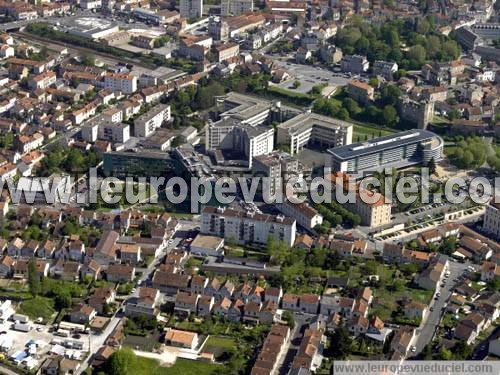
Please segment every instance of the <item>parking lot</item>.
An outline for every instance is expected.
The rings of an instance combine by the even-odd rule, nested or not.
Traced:
[[[292,90],[296,92],[307,93],[311,90],[313,86],[320,84],[327,84],[335,86],[346,86],[350,78],[343,73],[337,73],[324,68],[307,65],[296,64],[291,62],[274,59],[275,63],[286,69],[291,74],[293,78],[287,81],[280,83],[278,86],[284,89]],[[294,89],[293,86],[295,80],[299,80],[301,84],[298,88]]]
[[[76,336],[72,337],[59,337],[48,331],[52,326],[39,324],[31,321],[27,324],[32,328],[27,332],[20,331],[13,328],[15,323],[9,320],[0,323],[0,343],[3,351],[7,357],[11,358],[15,355],[28,350],[30,344],[36,344],[36,352],[29,355],[37,360],[43,361],[44,357],[55,346],[50,344],[62,343],[67,340],[74,342],[80,342],[84,349],[78,351],[82,353],[89,350],[89,343],[86,339],[88,335],[81,335],[79,339],[75,339]],[[74,354],[80,356],[75,349]]]

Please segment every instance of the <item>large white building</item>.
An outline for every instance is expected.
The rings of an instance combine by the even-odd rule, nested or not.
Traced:
[[[299,152],[305,147],[310,144],[316,144],[322,148],[333,147],[337,147],[352,144],[353,124],[347,122],[313,113],[307,112],[294,117],[278,126],[277,131],[277,142],[281,145],[289,145],[291,155]]]
[[[137,77],[130,74],[122,73],[107,73],[104,78],[104,88],[113,91],[118,91],[124,94],[131,94],[137,91]]]
[[[500,237],[500,204],[495,202],[495,198],[490,201],[490,202],[486,207],[483,224],[483,230],[487,233],[493,236],[494,238],[499,239]]]
[[[179,9],[181,17],[188,19],[193,18],[198,18],[202,17],[203,11],[203,0],[180,0],[180,4]]]
[[[222,237],[227,240],[234,241],[239,244],[252,244],[265,245],[270,237],[278,241],[282,241],[291,246],[294,244],[296,235],[296,223],[295,219],[279,215],[276,216],[251,212],[247,212],[237,211],[230,208],[225,208],[208,206],[202,210],[201,227],[201,233]]]
[[[248,11],[252,12],[254,9],[254,4],[253,0],[221,0],[221,16],[238,16]]]
[[[230,117],[238,120],[242,123],[254,126],[264,123],[269,117],[272,106],[273,108],[273,103],[267,100],[254,97],[233,92],[231,92],[224,96],[218,104],[222,111],[221,117],[225,118]]]
[[[241,155],[241,160],[245,160],[251,169],[254,156],[266,155],[272,152],[274,147],[274,131],[272,127],[258,126],[254,127],[242,124],[238,120],[231,118],[226,118],[208,126],[206,133],[206,146],[207,150],[215,150],[230,151]]]
[[[154,107],[147,112],[137,118],[134,122],[134,126],[135,136],[140,137],[147,137],[151,135],[156,129],[160,128],[163,123],[171,119],[171,115],[170,106],[165,104],[161,104]]]
[[[321,225],[323,221],[323,216],[305,202],[296,204],[287,200],[283,203],[278,205],[278,209],[285,215],[296,219],[298,224],[307,229],[311,230],[317,225]]]

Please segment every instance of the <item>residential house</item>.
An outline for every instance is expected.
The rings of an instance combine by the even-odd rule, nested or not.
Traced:
[[[246,323],[259,323],[259,314],[262,306],[260,302],[256,303],[251,300],[245,304],[243,308],[243,321]]]
[[[105,232],[104,232],[101,238],[97,244],[94,251],[94,260],[102,265],[107,265],[116,261],[116,243],[119,238],[119,234],[114,231],[110,230]]]
[[[81,278],[84,279],[87,277],[91,277],[91,280],[96,280],[100,278],[101,274],[102,267],[97,262],[92,259],[91,260],[87,262],[82,266],[81,271]]]
[[[1,259],[0,264],[0,276],[4,278],[10,277],[12,275],[15,262],[15,261],[11,256],[7,255],[6,255]]]
[[[184,316],[188,316],[191,314],[197,314],[198,304],[200,297],[198,294],[194,294],[178,291],[175,297],[175,301],[174,312],[179,315]],[[212,296],[207,296],[210,297]]]
[[[225,318],[228,316],[230,308],[232,303],[230,299],[226,298],[224,298],[219,302],[215,303],[212,313],[216,315]]]
[[[303,336],[300,346],[296,355],[293,360],[291,367],[292,371],[302,369],[314,372],[321,366],[323,356],[322,356],[324,348],[324,340],[322,332],[316,329],[306,329]]]
[[[231,298],[234,292],[235,288],[234,284],[229,280],[225,280],[227,281],[221,286],[216,295],[217,300],[220,300],[224,298]]]
[[[404,313],[406,318],[412,320],[420,321],[424,320],[427,315],[428,311],[428,306],[422,303],[416,302],[417,301],[413,301],[404,305]]]
[[[73,323],[84,324],[88,324],[94,319],[98,312],[92,307],[86,304],[79,304],[73,308],[70,314],[70,321]]]
[[[158,307],[161,301],[161,295],[159,290],[152,288],[143,287],[139,288],[138,297],[134,297],[130,298],[126,301],[125,310],[126,316],[134,317],[139,316],[144,316],[150,319],[156,317],[159,313]]]
[[[25,243],[21,250],[20,256],[30,258],[35,256],[37,251],[39,247],[39,245],[38,241],[34,240],[29,240],[29,241]]]
[[[193,349],[197,347],[199,343],[198,334],[191,332],[178,330],[171,328],[165,333],[165,344],[182,348]]]
[[[295,311],[300,311],[299,304],[299,296],[294,294],[284,294],[282,300],[282,307],[284,310]]]
[[[270,324],[274,322],[276,313],[278,308],[278,306],[275,302],[271,300],[266,300],[262,305],[259,314],[259,322],[265,324]]]
[[[238,299],[236,299],[232,304],[230,308],[227,316],[230,320],[235,321],[240,321],[241,318],[243,314],[243,311],[245,304],[242,300]]]
[[[277,287],[266,287],[264,293],[264,301],[272,301],[277,305],[279,306],[281,299],[283,295],[283,291],[281,287],[281,286]]]
[[[485,282],[489,282],[496,278],[500,277],[500,266],[495,263],[488,261],[484,261],[481,268],[481,281]]]
[[[23,248],[25,243],[21,238],[17,237],[11,241],[7,247],[7,254],[12,257],[18,257],[21,255],[21,251]]]
[[[201,294],[199,295],[205,294],[205,288],[207,287],[209,280],[207,277],[199,275],[193,275],[191,279],[190,285],[190,289],[191,293],[196,294]]]
[[[141,261],[141,247],[136,244],[119,244],[121,245],[117,246],[120,256],[121,263],[136,265]]]
[[[197,315],[202,316],[209,316],[211,313],[212,309],[214,305],[214,297],[205,295],[201,295],[198,301],[197,311]]]
[[[487,328],[491,322],[480,313],[471,313],[464,318],[457,326],[454,332],[454,337],[460,340],[464,340],[468,345],[471,345],[482,330]]]
[[[37,252],[37,256],[41,258],[50,259],[54,257],[55,249],[56,251],[56,246],[52,241],[48,240],[47,240],[39,247]]]
[[[81,262],[85,253],[85,246],[84,244],[81,240],[77,239],[78,240],[70,241],[68,248],[68,254],[70,259],[79,262]]]
[[[401,327],[396,333],[393,338],[391,342],[391,346],[390,347],[392,352],[399,353],[404,357],[407,355],[410,349],[410,346],[415,334],[415,329],[408,327]]]
[[[88,304],[96,310],[99,314],[103,314],[104,306],[114,302],[116,296],[115,289],[108,287],[102,287],[93,290],[91,295],[88,300]]]
[[[124,283],[133,281],[135,277],[135,267],[128,265],[116,264],[112,264],[114,265],[109,265],[106,271],[106,277],[109,282]]]
[[[319,306],[319,302],[320,298],[319,295],[313,294],[302,294],[299,299],[299,303],[300,311],[307,313],[313,314],[317,314]]]
[[[188,285],[189,286],[190,277],[188,275],[166,272],[161,270],[157,270],[153,276],[152,285],[153,287],[158,289],[162,292],[168,295],[172,296],[176,295],[178,291],[189,291]]]
[[[368,319],[364,316],[363,316],[357,315],[359,316],[353,316],[347,323],[347,327],[350,333],[354,336],[358,336],[362,334],[364,334],[368,331],[369,323]]]

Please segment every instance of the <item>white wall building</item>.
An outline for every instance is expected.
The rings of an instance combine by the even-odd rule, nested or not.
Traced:
[[[224,239],[234,241],[240,244],[250,243],[255,244],[265,245],[270,237],[274,238],[275,240],[282,241],[291,246],[294,244],[296,235],[296,221],[292,218],[279,215],[275,216],[250,212],[243,212],[234,210],[230,208],[226,208],[207,206],[202,210],[201,233],[223,237]]]
[[[104,88],[113,91],[119,91],[125,94],[131,94],[137,91],[137,77],[129,74],[123,73],[107,73],[104,78]]]
[[[313,113],[307,112],[294,117],[279,125],[277,129],[277,143],[283,145],[289,145],[291,155],[299,152],[310,143],[314,143],[324,147],[336,147],[352,144],[353,124],[343,121],[320,115]]]
[[[273,128],[269,127],[258,126],[254,127],[241,124],[239,121],[232,118],[225,118],[207,127],[206,135],[206,146],[207,150],[223,150],[240,151],[242,160],[245,160],[250,168],[252,167],[253,157],[261,155],[266,155],[272,152],[274,147],[274,132]]]
[[[301,203],[295,204],[287,200],[283,203],[278,205],[278,209],[286,216],[295,218],[298,224],[307,229],[311,230],[317,225],[321,225],[323,221],[323,216],[320,214],[313,208],[306,203]]]
[[[134,126],[135,136],[140,137],[147,137],[151,135],[156,129],[160,128],[163,123],[171,119],[170,105],[161,104],[154,107],[139,117],[134,121]]]

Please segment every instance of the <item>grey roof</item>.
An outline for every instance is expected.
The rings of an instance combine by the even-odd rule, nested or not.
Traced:
[[[346,129],[353,126],[353,124],[348,122],[317,114],[315,113],[307,112],[298,115],[283,123],[278,125],[278,129],[283,130],[287,130],[289,134],[293,135],[301,133],[306,130],[312,127],[317,126],[325,128],[336,129]]]
[[[411,144],[418,143],[429,140],[438,136],[430,131],[419,129],[405,131],[372,139],[365,142],[361,142],[334,148],[328,150],[328,152],[336,158],[342,160],[348,160],[360,156],[374,153]]]

